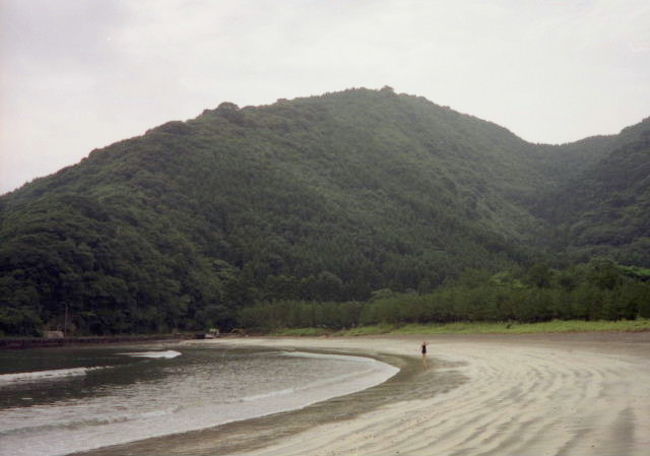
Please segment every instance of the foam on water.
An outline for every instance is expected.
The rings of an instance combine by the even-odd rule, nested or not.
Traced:
[[[168,350],[166,351],[156,351],[136,352],[122,353],[122,355],[131,356],[129,357],[138,358],[164,359],[172,359],[182,355],[180,352],[172,350]]]
[[[5,374],[0,375],[0,387],[8,385],[13,385],[21,383],[31,383],[55,380],[62,380],[70,377],[83,376],[87,374],[88,372],[107,368],[111,366],[95,366],[93,367],[83,367],[64,369],[43,370],[43,371],[24,372]]]

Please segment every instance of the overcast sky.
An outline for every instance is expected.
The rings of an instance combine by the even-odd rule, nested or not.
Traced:
[[[78,161],[94,149],[137,134],[169,120],[192,118],[226,100],[241,106],[267,104],[279,99],[313,95],[355,87],[379,88],[389,84],[398,92],[424,96],[433,102],[498,123],[530,142],[563,143],[598,134],[611,134],[650,115],[650,0],[117,0],[0,0],[0,194]]]

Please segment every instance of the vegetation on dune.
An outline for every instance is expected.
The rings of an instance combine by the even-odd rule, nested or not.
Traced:
[[[649,256],[647,121],[614,137],[602,137],[557,147],[531,145],[498,126],[412,96],[398,95],[386,87],[378,91],[359,89],[241,109],[229,102],[186,122],[169,122],[137,137],[92,152],[86,160],[0,197],[0,334],[32,335],[44,329],[65,328],[76,334],[115,334],[262,326],[317,326],[322,321],[339,327],[377,323],[511,319],[531,322],[553,318],[633,318],[646,311],[638,301],[646,285]],[[601,252],[629,265],[614,288],[600,288],[585,278],[588,267],[567,268]],[[543,261],[558,269],[552,288],[526,283],[525,276]],[[559,286],[562,274],[576,278],[577,286]],[[473,283],[471,274],[491,278]]]

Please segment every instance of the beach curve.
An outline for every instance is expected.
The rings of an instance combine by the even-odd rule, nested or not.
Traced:
[[[431,356],[460,364],[452,368],[466,375],[468,381],[444,393],[420,400],[415,399],[391,404],[344,422],[321,425],[295,435],[280,439],[265,448],[240,453],[248,456],[335,455],[532,455],[622,455],[639,456],[650,454],[650,338],[648,333],[634,334],[551,335],[537,336],[490,337],[442,336],[429,338]],[[377,338],[284,339],[242,340],[241,344],[289,345],[299,348],[360,350],[367,349],[417,356],[418,339],[411,337],[382,337]]]
[[[448,335],[426,336],[429,352],[427,366],[419,359],[422,336],[385,336],[310,338],[229,338],[189,343],[275,348],[368,356],[401,363],[402,371],[386,383],[354,395],[326,401],[304,409],[200,431],[85,453],[92,456],[136,455],[158,455],[333,456],[443,455],[582,456],[648,456],[650,448],[650,333],[608,333],[593,333],[518,335]]]

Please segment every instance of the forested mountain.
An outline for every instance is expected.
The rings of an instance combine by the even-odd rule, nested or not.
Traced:
[[[621,262],[642,265],[650,265],[650,118],[639,124],[625,129],[620,134],[609,141],[610,151],[599,160],[591,164],[573,179],[565,181],[561,187],[540,200],[539,211],[555,228],[556,247],[567,250],[575,257],[585,259],[595,255],[611,256]]]
[[[626,249],[642,248],[647,240],[648,173],[637,167],[647,162],[647,135],[645,147],[628,131],[625,145],[613,137],[596,138],[579,144],[554,147],[529,144],[497,125],[434,104],[422,98],[396,94],[388,87],[378,91],[359,89],[241,109],[228,102],[189,121],[172,121],[134,138],[94,151],[78,164],[31,183],[0,198],[0,331],[25,334],[43,327],[61,326],[66,314],[78,332],[105,333],[190,329],[213,324],[228,328],[238,324],[238,309],[255,303],[295,299],[319,301],[367,300],[376,289],[426,293],[469,268],[497,271],[545,258],[549,250],[581,244],[587,224],[611,224],[610,206],[628,214]],[[554,208],[543,196],[564,189],[573,195]],[[616,199],[610,196],[608,169],[621,169]],[[624,183],[628,166],[639,171],[632,187]],[[633,260],[648,266],[648,257],[640,253]],[[604,234],[597,243],[616,243]],[[567,233],[560,242],[558,232]]]

